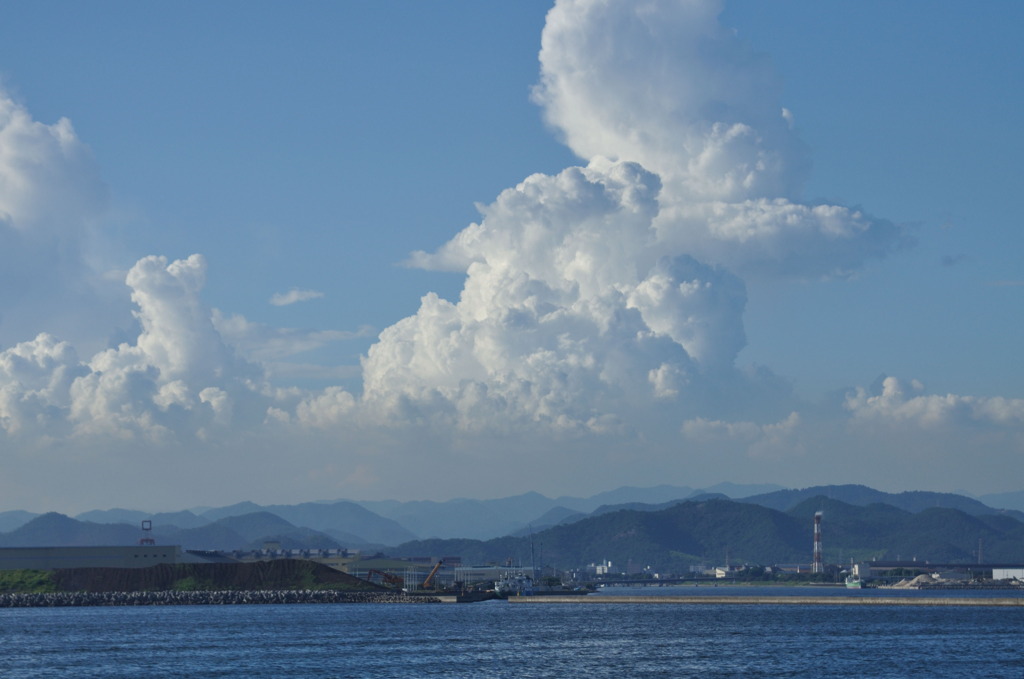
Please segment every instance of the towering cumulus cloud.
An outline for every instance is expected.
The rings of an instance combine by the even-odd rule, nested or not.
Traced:
[[[92,163],[91,154],[77,137],[70,121],[64,117],[51,126],[33,120],[27,110],[0,90],[0,225],[4,226],[1,232],[9,246],[14,244],[14,234],[21,234],[24,243],[44,241],[61,233],[73,236],[84,216],[94,215],[101,205],[103,191]],[[2,252],[12,252],[10,246]],[[8,267],[13,262],[5,260]]]
[[[744,284],[732,274],[661,247],[654,224],[659,208],[660,179],[635,163],[598,160],[584,168],[570,168],[556,176],[534,175],[481,210],[484,216],[435,254],[416,253],[414,261],[424,266],[460,267],[468,276],[458,303],[427,296],[417,314],[384,331],[364,362],[365,398],[386,403],[401,398],[450,402],[461,426],[480,427],[514,417],[562,428],[590,428],[619,420],[636,405],[662,398],[675,398],[686,385],[728,372],[744,341],[741,317],[745,302]]]
[[[784,108],[777,78],[769,62],[717,23],[722,2],[673,2],[665,0],[618,2],[567,0],[558,2],[548,16],[541,51],[542,78],[534,96],[574,152],[588,160],[599,156],[638,162],[663,179],[662,209],[656,225],[662,246],[746,273],[814,276],[850,273],[867,258],[881,256],[898,244],[902,234],[890,224],[840,206],[807,205],[797,202],[808,165],[805,149],[790,128],[791,113]]]
[[[197,255],[170,263],[160,257],[148,257],[138,262],[126,276],[142,329],[135,344],[126,344],[96,354],[89,362],[80,362],[72,347],[45,334],[0,353],[0,426],[11,434],[52,434],[54,425],[80,436],[98,435],[111,436],[117,439],[156,442],[205,436],[211,426],[231,424],[235,402],[255,398],[260,371],[239,359],[225,345],[212,324],[210,311],[198,299],[206,267],[203,258]]]
[[[544,107],[546,119],[561,131],[567,144],[582,158],[605,156],[639,161],[691,199],[735,201],[752,196],[791,197],[797,193],[807,166],[802,146],[790,130],[783,112],[780,87],[770,65],[717,23],[721,2],[668,2],[661,0],[639,0],[635,2],[596,2],[589,0],[559,1],[548,16],[541,46],[542,77],[534,99]]]
[[[0,289],[5,291],[0,307],[0,346],[7,346],[45,329],[81,339],[79,328],[91,325],[97,315],[109,322],[110,314],[97,314],[100,282],[94,279],[88,259],[94,222],[105,204],[106,194],[88,149],[77,137],[70,121],[64,117],[50,126],[33,120],[27,110],[0,89]]]
[[[131,288],[142,331],[134,345],[124,344],[97,354],[89,364],[90,373],[78,379],[72,386],[73,405],[71,415],[80,430],[91,433],[106,432],[129,436],[140,434],[151,439],[178,435],[183,431],[201,434],[213,422],[230,423],[235,400],[241,395],[247,396],[252,392],[245,378],[259,376],[259,371],[238,360],[221,339],[212,322],[210,310],[197,297],[204,283],[205,263],[201,256],[193,255],[187,259],[168,263],[163,257],[148,257],[139,261],[128,274],[126,282]]]
[[[534,175],[481,210],[483,216],[434,253],[414,253],[413,265],[466,272],[466,286],[455,304],[428,295],[417,314],[384,331],[364,362],[366,399],[388,403],[409,400],[448,404],[460,425],[479,426],[496,410],[530,420],[586,428],[590,422],[630,421],[630,412],[666,400],[677,402],[676,413],[721,414],[708,391],[756,393],[762,387],[735,371],[735,359],[745,343],[743,321],[746,275],[818,276],[848,272],[897,245],[896,228],[840,206],[802,204],[796,201],[807,164],[803,147],[790,128],[771,66],[718,24],[718,2],[564,0],[548,14],[540,57],[543,74],[534,94],[549,121],[587,165],[552,176]]]

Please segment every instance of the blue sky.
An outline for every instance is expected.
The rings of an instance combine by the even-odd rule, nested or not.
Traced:
[[[523,2],[130,4],[6,3],[0,13],[0,378],[0,509],[78,510],[117,505],[158,509],[253,500],[497,497],[536,489],[549,495],[588,494],[616,486],[769,481],[789,486],[857,482],[888,490],[1014,491],[1024,442],[1024,369],[1021,362],[1024,268],[1014,202],[1022,156],[1020,10],[1015,3],[956,4],[867,2],[567,3]]]

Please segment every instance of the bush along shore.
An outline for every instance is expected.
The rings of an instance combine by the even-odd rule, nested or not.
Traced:
[[[359,592],[332,590],[266,590],[244,591],[231,590],[211,591],[169,591],[0,593],[0,608],[42,607],[109,606],[209,605],[284,604],[319,603],[440,603],[440,598],[426,596],[411,596],[399,593],[385,592]]]

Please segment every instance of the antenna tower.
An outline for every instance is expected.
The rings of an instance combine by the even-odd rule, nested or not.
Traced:
[[[821,529],[822,511],[817,511],[814,516],[813,549],[812,573],[823,573],[821,534]]]
[[[151,520],[144,520],[141,522],[141,526],[143,533],[143,537],[139,540],[139,544],[143,546],[150,546],[155,545],[155,540],[152,536],[152,524]]]

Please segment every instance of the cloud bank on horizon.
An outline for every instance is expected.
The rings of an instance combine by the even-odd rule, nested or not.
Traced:
[[[860,482],[925,487],[955,477],[966,486],[990,482],[961,453],[970,449],[1011,464],[1024,444],[1024,399],[928,394],[918,382],[893,378],[822,404],[805,403],[769,367],[740,365],[748,284],[775,278],[809,280],[849,276],[911,244],[903,228],[856,208],[802,200],[801,188],[810,164],[770,63],[719,23],[719,3],[558,1],[548,15],[540,52],[541,78],[533,94],[550,126],[584,163],[552,175],[533,174],[479,208],[481,217],[432,252],[412,252],[408,265],[465,274],[457,301],[425,293],[416,312],[384,329],[360,363],[361,390],[340,386],[312,389],[281,383],[303,372],[289,358],[349,334],[268,328],[209,307],[202,296],[207,264],[200,253],[174,262],[158,255],[139,259],[123,278],[129,294],[116,299],[94,253],[104,245],[96,226],[106,195],[87,148],[66,118],[47,126],[0,92],[0,281],[6,294],[0,314],[0,440],[10,472],[0,482],[4,497],[25,498],[28,481],[55,470],[131,482],[157,470],[180,483],[202,469],[196,492],[217,493],[232,470],[244,469],[245,494],[282,487],[293,497],[423,496],[422,480],[445,468],[436,487],[442,497],[465,493],[445,477],[462,476],[494,495],[534,489],[540,467],[550,481],[598,465],[644,483],[690,473],[710,484],[736,469],[735,481],[766,479],[783,483]],[[286,305],[317,299],[325,293],[295,288],[271,297],[269,304]],[[53,329],[14,338],[23,328],[44,327],[43,317],[56,319]],[[94,352],[83,328],[113,342]],[[81,493],[79,501],[101,502],[107,492]],[[808,471],[809,460],[824,458],[822,471]],[[888,472],[863,475],[866,462]],[[55,274],[39,285],[39,270]]]

